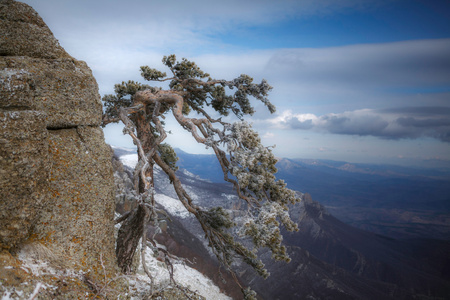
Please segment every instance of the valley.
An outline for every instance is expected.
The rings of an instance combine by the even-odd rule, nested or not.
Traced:
[[[292,159],[280,159],[276,165],[278,169],[277,178],[283,179],[291,189],[311,194],[314,200],[319,202],[338,219],[355,227],[395,238],[429,238],[450,240],[450,174],[448,170],[418,169],[385,165],[353,164],[343,162],[320,160]],[[178,150],[179,166],[210,181],[220,183],[224,181],[220,167],[213,155],[194,155]]]

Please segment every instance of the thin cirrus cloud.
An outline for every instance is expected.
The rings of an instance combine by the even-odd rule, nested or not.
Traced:
[[[446,107],[405,107],[401,108],[395,108],[378,110],[372,109],[367,109],[348,111],[341,113],[331,113],[319,116],[312,114],[295,114],[290,111],[285,111],[279,116],[270,120],[271,125],[276,128],[290,129],[295,130],[310,130],[321,131],[336,134],[366,136],[373,136],[385,139],[396,139],[428,137],[434,138],[444,142],[450,143],[450,108]]]

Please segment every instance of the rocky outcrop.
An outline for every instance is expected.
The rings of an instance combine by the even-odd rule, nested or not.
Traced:
[[[11,0],[0,0],[0,98],[0,249],[14,255],[20,252],[24,245],[39,243],[64,260],[66,265],[94,276],[104,276],[105,271],[111,274],[115,272],[114,237],[114,188],[110,149],[105,143],[101,127],[102,106],[97,84],[87,64],[72,58],[60,45],[44,22],[32,8],[25,4]]]

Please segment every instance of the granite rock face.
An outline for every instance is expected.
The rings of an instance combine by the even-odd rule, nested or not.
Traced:
[[[102,107],[97,84],[90,69],[85,62],[67,58],[43,59],[20,56],[2,56],[0,60],[0,106],[6,109],[28,109],[47,113],[46,124],[47,128],[66,128],[81,125],[99,126],[101,122],[101,115]]]
[[[86,63],[72,58],[59,44],[46,24],[29,5],[10,0],[0,0],[0,92],[0,251],[6,251],[14,255],[25,245],[32,243],[40,243],[59,256],[70,266],[93,276],[104,276],[104,272],[115,273],[116,265],[114,250],[114,184],[110,148],[106,145],[101,128],[102,107],[96,81]]]
[[[48,133],[45,123],[46,114],[41,112],[28,110],[20,111],[10,111],[0,109],[0,216],[0,248],[8,249],[14,247],[29,236],[29,229],[36,223],[40,211],[48,201],[46,188],[49,171],[48,148]]]

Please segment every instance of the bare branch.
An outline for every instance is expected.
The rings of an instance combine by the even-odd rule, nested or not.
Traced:
[[[130,215],[132,211],[129,211],[127,212],[120,217],[115,220],[115,224],[118,224],[122,222],[127,219]]]

